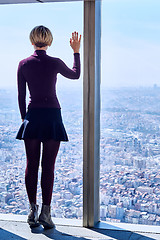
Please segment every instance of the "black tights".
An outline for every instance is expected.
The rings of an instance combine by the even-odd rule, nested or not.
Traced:
[[[56,157],[59,149],[60,143],[59,141],[55,141],[51,139],[43,142],[42,157],[41,165],[42,167],[41,182],[42,196],[42,200],[43,204],[48,205],[50,205],[52,196],[53,185],[54,181],[54,170]],[[40,158],[41,147],[41,143],[39,140],[35,139],[26,139],[25,141],[24,139],[26,152],[27,159],[27,163],[25,173],[25,183],[28,196],[30,204],[32,202],[36,204],[37,185],[38,179],[38,173]]]

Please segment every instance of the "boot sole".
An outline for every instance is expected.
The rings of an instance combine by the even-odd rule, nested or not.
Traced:
[[[38,222],[42,225],[44,225],[42,226],[46,229],[50,229],[55,227],[55,225],[51,225],[42,220]]]
[[[27,222],[30,226],[31,227],[36,227],[40,226],[40,223],[39,222],[35,222],[27,221]]]
[[[35,227],[39,227],[41,225],[38,223],[28,223],[30,227],[34,228]]]

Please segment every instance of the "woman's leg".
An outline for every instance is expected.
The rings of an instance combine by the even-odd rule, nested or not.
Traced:
[[[42,200],[44,205],[50,205],[52,196],[53,185],[54,179],[54,170],[56,157],[59,149],[60,143],[59,141],[56,141],[52,139],[50,140],[44,141],[43,144],[42,163],[41,162],[42,168],[41,182],[42,194]]]
[[[25,173],[25,183],[28,196],[29,200],[30,203],[34,203],[36,204],[37,183],[38,179],[38,172],[40,157],[41,142],[37,139],[26,139],[25,141],[24,139],[26,152],[27,159],[27,163]]]

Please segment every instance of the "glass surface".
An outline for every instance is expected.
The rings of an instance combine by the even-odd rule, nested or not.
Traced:
[[[16,77],[17,67],[20,60],[29,56],[34,52],[33,47],[29,41],[29,35],[30,31],[34,26],[42,24],[50,28],[53,34],[53,45],[47,50],[48,55],[55,56],[61,58],[68,66],[72,68],[73,62],[73,52],[69,44],[69,40],[73,31],[77,31],[82,34],[82,2],[70,3],[33,4],[13,5],[0,5],[0,30],[4,33],[0,40],[0,48],[1,52],[0,65],[0,73],[1,77],[0,82],[0,162],[1,166],[0,177],[0,213],[28,214],[29,204],[25,186],[25,175],[26,159],[23,141],[15,140],[16,135],[21,123],[17,100]],[[55,176],[51,206],[51,213],[53,217],[75,218],[82,219],[82,209],[83,205],[82,198],[82,103],[82,80],[70,80],[58,75],[57,86],[57,94],[61,105],[63,120],[65,126],[69,137],[69,142],[62,142],[60,148],[56,161],[55,172]],[[41,166],[39,169],[37,195],[37,202],[41,208],[42,203],[40,182],[41,172]]]
[[[158,26],[160,23],[160,18],[157,10],[160,5],[159,1],[103,1],[102,8],[102,77],[101,92],[102,100],[101,123],[101,155],[100,178],[100,216],[101,220],[112,222],[120,222],[153,225],[160,225],[160,119],[160,85],[159,78],[160,74],[159,61],[159,45],[160,35]]]

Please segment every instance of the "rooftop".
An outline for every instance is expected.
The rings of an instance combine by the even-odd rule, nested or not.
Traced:
[[[55,222],[56,227],[55,229],[45,230],[41,226],[33,229],[30,228],[26,221],[28,216],[24,215],[0,214],[0,239],[3,240],[45,240],[49,239],[62,240],[102,240],[106,239],[111,240],[115,239],[122,240],[156,240],[160,239],[160,227],[158,226],[137,225],[133,224],[114,223],[110,223],[102,222],[98,224],[96,228],[83,228],[81,220],[71,219],[53,218],[54,224]]]

